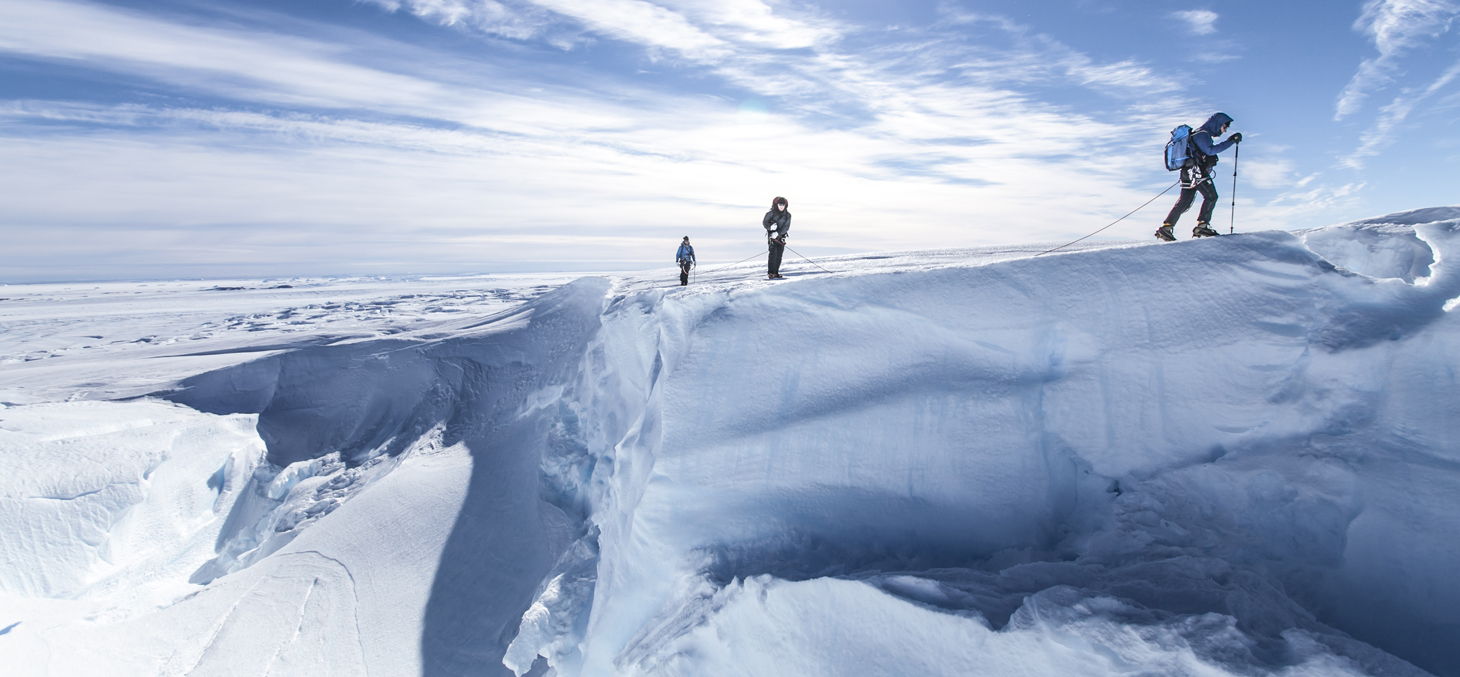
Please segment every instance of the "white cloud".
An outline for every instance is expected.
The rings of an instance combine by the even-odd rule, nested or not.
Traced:
[[[1148,67],[1133,61],[1127,61],[1110,64],[1095,65],[1087,58],[1080,56],[1065,60],[1069,74],[1083,86],[1097,86],[1116,87],[1153,93],[1172,91],[1178,88],[1177,83],[1158,75]]]
[[[489,34],[517,40],[525,40],[541,36],[554,24],[553,19],[548,13],[529,6],[511,6],[492,0],[365,0],[393,12],[404,8],[415,16],[449,26],[466,25]]]
[[[816,16],[799,17],[782,12],[778,14],[774,8],[760,0],[665,0],[665,4],[678,8],[685,16],[692,17],[696,22],[725,40],[774,49],[798,49],[828,46],[841,38],[844,28],[835,22]]]
[[[1292,187],[1296,187],[1297,179],[1293,178],[1295,172],[1291,161],[1281,158],[1265,158],[1260,157],[1249,159],[1241,164],[1242,178],[1254,188],[1263,189],[1278,189]]]
[[[942,5],[940,11],[946,23],[956,26],[978,24],[990,25],[1015,43],[1013,49],[993,52],[976,47],[937,57],[955,62],[976,77],[991,83],[1021,84],[1046,83],[1063,77],[1077,85],[1099,90],[1116,90],[1122,93],[1160,94],[1180,89],[1180,84],[1172,79],[1161,76],[1148,66],[1132,60],[1110,63],[1100,63],[1049,36],[1035,33],[1025,26],[1001,16],[966,13],[951,5]],[[930,45],[920,45],[918,49],[940,49]]]
[[[1028,82],[1081,86],[1144,102],[1176,86],[1138,62],[1100,63],[1058,42],[996,18],[989,22],[1014,37],[1014,47],[998,50],[938,31],[910,31],[906,41],[859,48],[842,45],[853,30],[809,13],[787,18],[756,0],[727,3],[675,0],[665,8],[634,0],[594,4],[552,0],[503,7],[494,20],[527,22],[537,39],[548,40],[566,16],[593,32],[680,57],[770,103],[763,114],[741,115],[739,101],[631,84],[631,78],[589,70],[554,85],[496,59],[455,63],[453,58],[382,40],[350,44],[227,27],[180,23],[106,6],[37,0],[0,5],[0,50],[24,58],[85,66],[248,102],[250,110],[28,103],[1,109],[0,213],[37,228],[99,234],[78,247],[95,253],[123,246],[130,232],[143,229],[159,252],[175,252],[232,224],[246,224],[231,256],[282,261],[349,236],[351,260],[363,260],[369,247],[388,247],[396,270],[461,269],[469,263],[518,258],[640,261],[658,242],[651,227],[673,234],[692,223],[708,255],[735,259],[770,195],[792,196],[805,252],[902,248],[911,240],[955,246],[1078,236],[1150,197],[1168,180],[1156,159],[1172,113],[1190,113],[1175,99],[1113,115],[1070,110],[1021,91]],[[481,28],[488,4],[422,0],[398,6],[431,20]]]
[[[650,47],[671,49],[693,60],[713,62],[731,55],[732,51],[724,41],[706,32],[678,13],[642,0],[530,0],[538,5],[582,22],[588,28],[614,38]]]
[[[1294,184],[1293,188],[1263,203],[1242,199],[1238,200],[1238,230],[1245,231],[1288,228],[1296,221],[1316,222],[1320,224],[1325,220],[1334,221],[1347,218],[1360,203],[1359,197],[1366,184],[1362,182],[1349,182],[1333,185],[1320,181],[1321,175],[1316,174],[1305,177]]]
[[[1353,26],[1355,30],[1370,37],[1379,53],[1377,57],[1364,60],[1353,77],[1340,94],[1336,106],[1334,120],[1340,120],[1359,110],[1371,92],[1391,82],[1399,61],[1406,52],[1428,40],[1446,33],[1460,12],[1460,6],[1448,0],[1369,0],[1364,6],[1362,14]]]
[[[280,104],[335,107],[373,106],[405,111],[452,98],[450,88],[438,83],[347,63],[332,45],[291,37],[171,23],[101,6],[44,0],[33,0],[23,3],[0,3],[0,52],[34,59],[38,58],[200,89],[216,95]]]
[[[1406,91],[1380,110],[1380,115],[1374,124],[1360,136],[1361,144],[1353,153],[1341,159],[1341,165],[1360,170],[1364,165],[1364,158],[1377,155],[1381,149],[1392,142],[1398,128],[1417,107],[1460,77],[1460,62],[1457,62],[1426,87],[1418,92]]]
[[[1216,32],[1215,23],[1219,17],[1217,13],[1207,10],[1189,10],[1172,13],[1174,17],[1186,23],[1191,31],[1197,35],[1209,35]]]

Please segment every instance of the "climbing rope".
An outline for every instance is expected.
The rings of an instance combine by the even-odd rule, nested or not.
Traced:
[[[805,256],[800,254],[793,249],[788,246],[784,247],[814,266],[825,272],[830,273],[832,272],[821,266]]]
[[[1035,257],[1050,253],[1069,246],[1095,235],[1127,218],[1168,192],[1181,182],[1178,180],[1155,196],[1132,211],[1101,228],[1085,236],[1055,248],[1035,254]]]
[[[744,262],[761,255],[758,251],[757,253],[735,262],[715,267],[707,270],[707,273],[737,265]]]

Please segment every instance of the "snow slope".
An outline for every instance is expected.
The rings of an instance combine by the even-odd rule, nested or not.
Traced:
[[[222,369],[177,367],[171,386],[144,358],[118,359],[103,382],[158,383],[152,399],[56,402],[71,372],[40,373],[22,363],[0,367],[0,390],[28,397],[0,411],[0,517],[42,535],[6,541],[0,576],[0,659],[32,674],[264,674],[554,674],[565,675],[927,674],[1460,675],[1460,583],[1451,564],[1460,554],[1460,497],[1459,272],[1446,261],[1460,251],[1460,208],[1433,208],[1301,233],[1268,232],[1164,245],[1106,243],[1048,256],[994,249],[844,257],[787,265],[791,280],[756,280],[757,264],[705,270],[693,287],[662,286],[672,275],[580,280],[492,314],[431,315],[390,336],[330,338],[230,359]],[[137,533],[168,535],[135,548]]]
[[[18,403],[54,401],[70,398],[114,399],[145,394],[190,375],[256,358],[261,354],[347,340],[374,338],[408,332],[456,315],[492,313],[533,298],[574,278],[563,275],[410,278],[304,278],[253,280],[169,281],[0,285],[0,371],[0,401]]]

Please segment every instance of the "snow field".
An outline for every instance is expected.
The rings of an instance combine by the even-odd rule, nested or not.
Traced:
[[[142,401],[125,403],[75,402],[0,409],[0,572],[0,592],[33,597],[84,598],[168,579],[184,578],[210,556],[221,524],[231,508],[243,481],[261,459],[265,448],[254,432],[253,415],[213,416],[168,403]]]
[[[191,375],[237,364],[272,352],[328,343],[428,331],[454,319],[491,314],[536,297],[574,278],[562,275],[513,275],[453,278],[303,278],[264,280],[173,281],[0,285],[0,367],[6,376],[0,383],[0,402],[23,403],[84,399],[115,399],[145,395]]]
[[[1110,245],[1030,259],[1000,251],[847,257],[775,284],[722,269],[690,288],[655,289],[643,279],[580,280],[497,313],[467,314],[395,334],[324,340],[303,330],[292,347],[222,355],[224,369],[168,367],[178,377],[154,394],[172,401],[34,403],[0,409],[15,473],[84,493],[57,460],[76,450],[46,436],[150,436],[148,444],[74,452],[117,485],[155,465],[166,413],[205,440],[210,464],[182,465],[149,531],[205,534],[129,551],[140,493],[63,514],[23,503],[10,519],[54,526],[18,546],[0,598],[0,658],[33,674],[104,674],[643,675],[885,674],[1460,675],[1460,581],[1450,573],[1460,551],[1459,495],[1460,329],[1454,314],[1460,279],[1446,255],[1460,249],[1460,209],[1439,207],[1296,234],[1273,232],[1159,246]],[[161,383],[162,373],[138,359],[116,361],[110,383],[90,366],[71,372],[7,364],[0,390],[32,398],[70,393],[82,372],[103,392],[122,379]],[[243,452],[228,451],[218,430],[233,425]]]

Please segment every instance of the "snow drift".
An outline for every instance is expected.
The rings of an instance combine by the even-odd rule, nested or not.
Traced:
[[[87,571],[85,548],[35,539],[6,545],[0,648],[38,674],[67,674],[107,654],[116,674],[657,674],[1419,674],[1460,675],[1460,581],[1451,572],[1460,550],[1459,325],[1452,310],[1460,297],[1460,209],[1440,207],[1302,233],[1268,232],[1159,246],[1103,246],[1035,259],[972,251],[822,260],[833,274],[807,272],[780,283],[744,280],[744,269],[721,270],[691,288],[645,289],[641,280],[581,280],[493,318],[459,319],[410,334],[293,350],[182,381],[162,403],[82,403],[92,407],[163,407],[212,428],[256,417],[257,443],[209,447],[187,468],[216,501],[175,513],[202,534],[159,544],[179,565],[131,568],[133,588],[85,586],[86,573],[48,584],[26,570]],[[6,523],[61,523],[26,482],[6,479]],[[23,469],[43,447],[6,435],[4,469]],[[59,404],[0,409],[0,429],[17,431],[19,418]],[[107,520],[92,520],[93,543],[122,538]],[[116,590],[156,586],[149,605]]]

